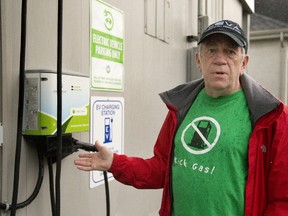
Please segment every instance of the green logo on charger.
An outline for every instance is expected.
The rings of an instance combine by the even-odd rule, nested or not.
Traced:
[[[112,15],[110,11],[105,10],[104,13],[105,19],[103,20],[105,20],[104,24],[107,30],[111,31],[113,29],[114,25],[114,20]]]

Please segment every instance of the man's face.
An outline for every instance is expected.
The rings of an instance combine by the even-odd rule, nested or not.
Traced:
[[[200,46],[200,51],[196,55],[196,60],[198,68],[200,69],[203,75],[205,83],[205,89],[207,94],[213,97],[217,97],[231,94],[235,92],[241,88],[239,77],[243,74],[249,60],[249,56],[243,53],[243,49],[236,44],[231,38],[225,35],[221,34],[213,34],[203,41]]]

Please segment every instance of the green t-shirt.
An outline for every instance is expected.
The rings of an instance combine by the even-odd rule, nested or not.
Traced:
[[[240,90],[231,95],[217,98],[209,97],[203,89],[199,94],[179,128],[175,137],[174,161],[172,167],[172,183],[173,199],[172,216],[239,216],[244,215],[245,184],[247,175],[247,152],[248,142],[251,132],[251,123],[244,91]]]

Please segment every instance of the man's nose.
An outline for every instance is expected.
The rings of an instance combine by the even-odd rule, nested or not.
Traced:
[[[225,64],[226,62],[227,56],[225,52],[220,50],[218,50],[215,54],[214,58],[214,62],[220,64]]]

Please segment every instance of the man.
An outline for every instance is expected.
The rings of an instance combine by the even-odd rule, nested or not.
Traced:
[[[203,74],[203,78],[177,87],[160,95],[169,110],[154,147],[154,156],[149,159],[145,159],[123,155],[114,154],[96,140],[97,153],[80,154],[75,163],[79,169],[88,171],[93,170],[107,170],[112,173],[117,180],[125,184],[140,188],[164,188],[161,208],[159,214],[163,216],[241,216],[288,216],[288,122],[287,107],[281,102],[244,73],[249,60],[247,53],[248,44],[245,34],[238,24],[228,20],[222,20],[209,26],[200,37],[199,43],[199,51],[196,55],[197,66]]]

